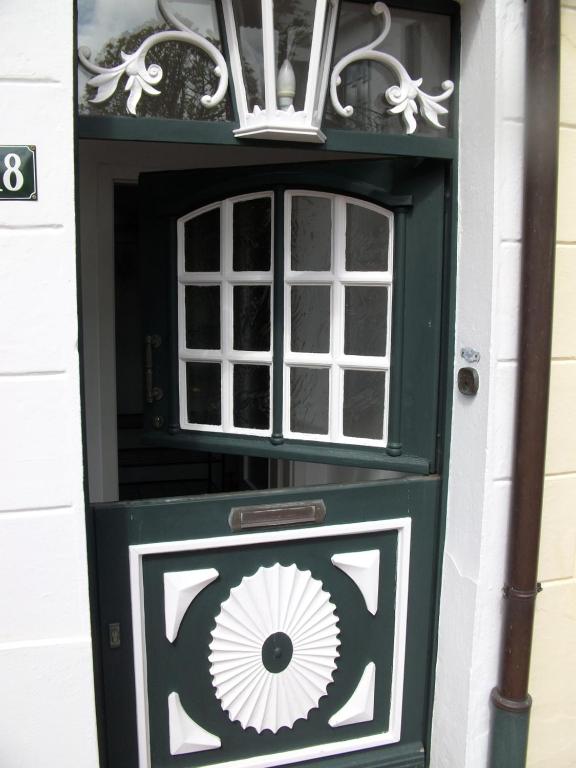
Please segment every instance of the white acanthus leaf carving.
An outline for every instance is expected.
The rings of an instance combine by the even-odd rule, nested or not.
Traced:
[[[391,16],[387,4],[377,1],[372,7],[372,14],[383,17],[383,31],[373,42],[346,55],[336,64],[331,75],[330,86],[331,101],[337,113],[344,117],[350,117],[354,111],[352,105],[342,106],[337,90],[341,82],[341,72],[352,63],[364,60],[370,60],[383,64],[393,71],[398,78],[400,84],[391,86],[385,91],[385,98],[390,106],[389,113],[401,115],[406,126],[406,133],[411,134],[415,132],[417,126],[416,119],[418,112],[430,124],[438,128],[444,128],[439,121],[439,116],[449,112],[441,103],[449,98],[454,90],[454,83],[448,79],[441,84],[443,92],[437,95],[430,95],[421,90],[422,78],[412,79],[403,65],[392,55],[375,49],[388,37],[391,25]]]
[[[171,692],[168,698],[169,730],[170,751],[171,755],[180,755],[221,748],[221,743],[219,737],[209,732],[193,720],[186,712],[183,707],[178,692]]]
[[[220,576],[215,568],[164,573],[165,630],[167,639],[172,643],[176,638],[183,618],[189,606],[202,590]]]
[[[252,576],[243,578],[242,582],[231,590],[229,597],[222,603],[210,645],[210,670],[217,697],[230,719],[239,721],[243,728],[252,727],[259,733],[267,729],[275,733],[282,727],[292,727],[296,720],[307,717],[310,710],[318,706],[320,700],[326,693],[336,667],[339,639],[338,617],[322,582],[312,577],[310,571],[301,571],[294,565],[282,566],[278,563],[271,567],[262,567]],[[262,653],[264,642],[277,633],[284,633],[292,644],[292,656],[287,666],[279,672],[271,672],[265,667]]]
[[[331,563],[345,573],[355,582],[365,601],[367,609],[372,615],[376,614],[378,605],[380,550],[370,550],[366,551],[342,553],[332,556]]]
[[[373,721],[374,715],[375,673],[376,668],[374,663],[370,662],[366,667],[358,684],[353,694],[340,710],[337,711],[329,720],[329,725],[333,728],[365,722]]]
[[[219,79],[217,90],[213,95],[206,94],[200,100],[206,108],[215,108],[224,99],[228,86],[228,69],[222,53],[209,41],[183,24],[165,5],[165,0],[157,0],[157,5],[164,19],[177,29],[153,34],[145,40],[135,52],[128,54],[121,52],[123,62],[115,67],[109,68],[102,67],[92,62],[90,49],[85,46],[79,47],[78,56],[83,67],[94,75],[86,83],[97,88],[97,95],[89,101],[93,103],[101,103],[113,96],[123,75],[127,78],[125,89],[129,94],[127,101],[127,112],[136,116],[137,106],[143,92],[152,95],[160,95],[160,91],[154,87],[162,80],[163,74],[162,68],[157,64],[146,65],[146,56],[152,47],[158,44],[171,41],[187,43],[203,50],[215,64],[214,71]]]

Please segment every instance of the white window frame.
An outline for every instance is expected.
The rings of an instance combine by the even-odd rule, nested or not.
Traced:
[[[383,447],[387,445],[388,433],[391,345],[392,293],[393,289],[394,213],[382,207],[348,196],[304,190],[289,190],[285,194],[284,243],[284,318],[283,433],[286,438],[343,444]],[[291,215],[293,198],[299,196],[316,197],[331,200],[332,228],[332,258],[330,271],[292,271],[291,266]],[[386,356],[344,355],[345,290],[347,286],[380,286],[388,288]],[[377,371],[385,373],[383,421],[383,438],[376,439],[345,436],[343,432],[344,374],[346,370]],[[291,351],[291,288],[300,285],[331,285],[330,332],[330,351],[326,353],[297,353]],[[347,271],[345,262],[346,250],[346,207],[349,203],[388,217],[389,227],[388,254],[388,268],[385,272],[369,271]],[[329,414],[327,435],[290,431],[290,370],[292,366],[329,370]]]
[[[394,255],[394,213],[386,208],[349,196],[297,189],[284,192],[284,269],[283,282],[284,304],[283,321],[284,325],[283,374],[283,434],[286,439],[359,446],[386,447],[388,438]],[[274,406],[273,366],[274,280],[274,191],[267,190],[228,198],[192,211],[177,220],[178,317],[179,395],[180,425],[182,430],[267,437],[272,434]],[[292,200],[296,196],[316,197],[330,200],[332,222],[330,271],[292,271],[291,266],[291,222]],[[385,287],[388,291],[386,352],[384,356],[344,355],[345,290],[347,286]],[[266,272],[233,272],[233,207],[235,203],[268,197],[271,203],[271,217],[270,270]],[[291,294],[292,286],[326,285],[331,287],[330,324],[330,351],[326,353],[296,353],[291,351]],[[384,372],[383,438],[379,439],[346,436],[343,429],[344,403],[344,377],[347,370]],[[347,271],[345,264],[347,204],[364,208],[388,218],[389,227],[387,271]],[[329,409],[328,432],[324,434],[298,432],[290,430],[290,369],[294,366],[329,370]],[[234,285],[259,285],[270,286],[271,330],[269,351],[239,351],[233,349],[233,297]],[[270,370],[270,421],[268,429],[242,428],[234,426],[233,381],[234,364],[267,365]],[[185,291],[187,285],[202,286],[220,286],[220,350],[188,349],[186,345],[186,324]],[[212,362],[221,365],[221,423],[217,425],[189,422],[188,417],[186,366],[187,362]],[[188,221],[216,209],[220,209],[220,272],[185,272],[185,226]]]
[[[179,393],[180,429],[217,433],[268,436],[272,433],[273,395],[272,377],[273,339],[272,327],[274,314],[273,299],[274,264],[273,252],[274,236],[274,192],[267,191],[233,197],[199,208],[177,220],[178,321]],[[264,198],[270,199],[271,213],[270,270],[257,272],[250,271],[234,272],[232,259],[233,251],[233,205],[240,202]],[[270,285],[270,351],[242,351],[233,349],[233,293],[235,285]],[[233,365],[242,364],[267,365],[270,370],[270,425],[268,429],[241,428],[234,425],[233,397]],[[186,342],[185,288],[189,285],[200,286],[220,286],[220,349],[187,349]],[[221,364],[221,424],[217,425],[189,422],[188,417],[186,373],[186,362],[212,362]],[[185,272],[185,226],[187,222],[215,209],[220,209],[220,272]]]

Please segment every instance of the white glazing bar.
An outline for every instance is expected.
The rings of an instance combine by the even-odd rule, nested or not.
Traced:
[[[178,368],[179,372],[179,420],[180,428],[186,428],[188,424],[187,396],[186,379],[186,362],[180,359]]]
[[[265,102],[266,110],[269,119],[277,112],[276,90],[276,64],[274,24],[274,9],[273,0],[261,0],[262,16],[263,49],[264,67]]]
[[[306,94],[304,110],[308,117],[312,118],[314,114],[314,104],[316,99],[318,79],[320,75],[320,69],[321,57],[324,39],[324,28],[326,20],[326,15],[327,0],[316,0],[315,13],[308,70],[308,76],[306,88]]]
[[[346,231],[346,200],[340,197],[336,197],[333,202],[333,237],[332,252],[334,279],[333,289],[331,322],[332,328],[332,346],[331,350],[334,361],[343,357],[344,345],[344,328],[345,302],[344,287],[341,281],[345,265]],[[336,363],[332,365],[331,382],[335,399],[331,402],[330,415],[332,440],[338,442],[342,440],[343,379],[343,369]]]
[[[232,367],[229,360],[232,349],[233,317],[233,289],[230,281],[232,272],[234,240],[233,235],[233,203],[228,200],[223,202],[222,211],[223,234],[222,239],[223,248],[221,266],[223,276],[221,294],[221,341],[223,362],[222,363],[221,380],[222,394],[221,392],[222,426],[224,431],[229,431],[233,423],[233,392]]]

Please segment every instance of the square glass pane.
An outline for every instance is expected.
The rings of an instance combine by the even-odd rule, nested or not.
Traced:
[[[189,422],[194,424],[221,425],[221,363],[186,362],[186,371],[187,413]]]
[[[210,110],[201,103],[202,96],[215,93],[219,81],[214,71],[214,63],[202,50],[183,41],[168,41],[157,45],[149,52],[145,62],[148,67],[153,64],[160,66],[164,77],[156,85],[158,95],[143,93],[136,109],[137,117],[150,117],[208,121],[232,119],[231,101],[229,92],[221,104]],[[78,0],[78,46],[90,48],[90,61],[109,70],[123,63],[122,52],[131,55],[153,34],[176,28],[164,19],[159,9],[157,0],[132,0],[128,2],[113,2],[109,0]],[[190,29],[205,37],[221,50],[221,41],[216,0],[170,0],[167,6],[177,19]],[[128,94],[125,90],[127,76],[120,77],[114,95],[100,103],[92,103],[99,90],[87,82],[94,75],[79,64],[78,69],[78,98],[80,114],[106,116],[116,115],[125,117]]]
[[[386,271],[388,267],[388,257],[390,230],[388,217],[362,206],[347,203],[346,210],[346,252],[345,267],[347,271]]]
[[[234,425],[239,428],[266,430],[270,428],[270,366],[235,364],[233,376],[233,403]]]
[[[329,271],[331,267],[332,229],[332,212],[331,199],[313,196],[293,196],[291,208],[291,270],[296,271]]]
[[[291,302],[291,351],[296,352],[319,353],[328,353],[330,349],[330,319],[331,287],[326,285],[293,285],[290,290]]]
[[[329,417],[329,369],[298,367],[292,366],[290,370],[290,430],[293,432],[328,435]]]
[[[271,198],[257,198],[235,203],[233,209],[233,271],[269,271],[271,266]]]
[[[185,289],[185,303],[186,347],[190,349],[219,349],[221,333],[220,326],[220,286],[205,286],[187,285]]]
[[[191,219],[184,224],[185,272],[220,272],[220,208],[215,208]]]
[[[271,288],[267,285],[243,285],[241,286],[234,286],[233,293],[234,300],[233,317],[234,328],[233,333],[235,350],[254,351],[270,351],[270,338]]]
[[[345,295],[344,354],[351,355],[386,356],[388,296],[388,288],[384,286],[346,286]]]
[[[344,370],[343,432],[346,437],[378,439],[383,439],[383,428],[385,395],[386,373],[382,371]]]

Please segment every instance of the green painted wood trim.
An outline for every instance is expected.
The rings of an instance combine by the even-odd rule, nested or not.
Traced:
[[[491,737],[488,768],[525,768],[526,764],[530,715],[530,710],[514,712],[503,710],[493,705]]]
[[[392,317],[392,348],[390,376],[389,430],[387,451],[390,456],[399,457],[402,453],[401,418],[404,335],[405,287],[406,235],[406,211],[399,208],[395,213],[394,224],[394,277],[392,295],[393,306]]]
[[[327,141],[324,145],[310,144],[299,142],[276,142],[248,139],[237,140],[233,135],[233,130],[239,126],[235,123],[222,121],[188,121],[156,118],[106,117],[79,115],[78,120],[78,134],[81,139],[140,141],[210,145],[221,145],[272,148],[293,148],[319,155],[328,151],[417,157],[450,158],[455,156],[457,145],[455,138],[406,135],[388,135],[331,129],[326,130]]]
[[[301,441],[286,441],[279,445],[274,445],[270,439],[250,436],[236,436],[228,434],[181,432],[174,434],[168,434],[158,431],[143,434],[143,442],[153,445],[163,445],[167,447],[255,456],[278,459],[286,459],[379,469],[385,469],[422,475],[430,473],[430,462],[422,457],[410,456],[393,457],[388,456],[385,449],[355,447],[339,444],[327,444]]]
[[[284,348],[284,222],[285,194],[283,186],[274,190],[273,242],[274,246],[273,321],[273,354],[272,377],[272,432],[271,441],[275,446],[283,443],[283,370]]]
[[[301,768],[425,768],[425,751],[423,745],[419,743],[411,743],[400,746],[392,745],[363,752],[359,752],[296,764]]]
[[[338,129],[325,129],[327,139],[324,149],[332,151],[351,152],[392,156],[421,157],[444,159],[450,159],[454,157],[457,149],[456,139],[449,137],[435,137],[412,135],[387,135],[376,133],[363,133]]]

